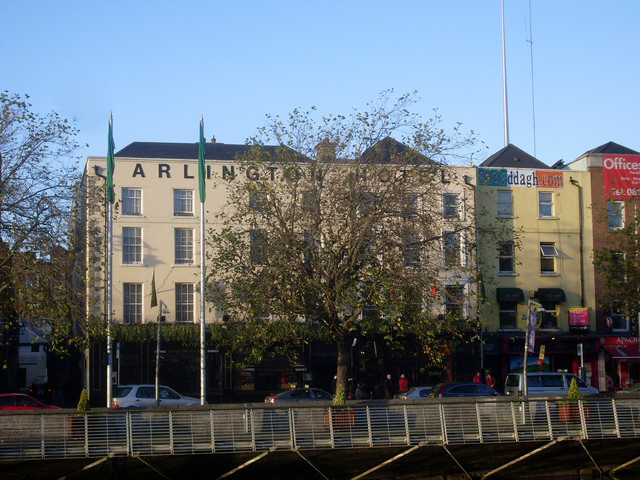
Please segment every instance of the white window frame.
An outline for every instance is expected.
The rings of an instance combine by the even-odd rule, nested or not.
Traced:
[[[144,297],[143,292],[143,283],[133,283],[125,282],[123,285],[123,322],[126,324],[134,324],[143,323],[143,301]],[[133,288],[137,291],[132,291]]]
[[[500,217],[510,218],[513,217],[513,192],[510,190],[497,190],[497,216]],[[508,195],[509,203],[501,202],[501,195],[506,195],[504,194]]]
[[[515,273],[515,246],[513,241],[500,242],[498,249],[498,270],[499,274],[506,275],[511,275]],[[511,264],[511,270],[502,270],[501,265],[501,260],[510,260]],[[510,245],[510,254],[504,254],[501,247]]]
[[[174,228],[174,261],[175,265],[194,265],[194,228]]]
[[[143,231],[141,227],[122,227],[122,263],[125,265],[141,265],[143,262]]]
[[[615,301],[613,306],[612,306],[610,311],[611,325],[611,330],[614,332],[628,332],[630,326],[629,317],[624,313],[616,312],[616,310],[620,310],[615,306]],[[624,321],[624,328],[616,328],[616,323],[621,320]]]
[[[122,215],[133,216],[138,216],[142,215],[142,189],[138,188],[122,187],[121,192],[122,210]]]
[[[624,215],[624,202],[617,200],[610,200],[607,205],[608,219],[608,227],[609,231],[613,231],[620,230],[624,227],[625,220]]]
[[[540,242],[540,271],[541,275],[557,275],[558,269],[557,259],[559,255],[554,242]],[[543,260],[549,260],[550,258],[553,262],[553,270],[543,270]]]
[[[443,218],[450,220],[459,220],[461,216],[461,208],[460,195],[456,193],[442,193],[442,200]],[[453,199],[453,203],[450,202],[451,199]]]
[[[194,191],[189,189],[173,189],[173,216],[194,216]]]
[[[555,218],[554,201],[554,192],[550,191],[538,191],[538,200],[539,218]],[[547,195],[551,198],[548,200],[542,198],[547,196]],[[545,211],[548,207],[549,212],[543,212],[543,208]]]
[[[175,283],[175,319],[176,323],[195,323],[195,289],[193,283]]]

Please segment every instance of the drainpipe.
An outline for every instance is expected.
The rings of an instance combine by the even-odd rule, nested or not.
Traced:
[[[581,300],[581,306],[586,307],[585,303],[584,288],[584,273],[583,242],[583,190],[579,182],[572,177],[570,177],[570,183],[578,188],[579,212],[579,241],[580,263],[580,278]]]

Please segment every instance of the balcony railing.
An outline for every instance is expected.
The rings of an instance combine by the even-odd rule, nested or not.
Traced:
[[[436,400],[409,402],[359,402],[343,407],[334,407],[327,404],[270,406],[261,404],[205,406],[192,408],[136,410],[106,410],[80,415],[64,411],[45,411],[41,413],[5,412],[0,413],[0,459],[51,459],[116,456],[257,452],[275,449],[287,450],[394,447],[399,446],[529,442],[565,439],[615,439],[640,437],[640,398],[593,398],[570,402],[561,398],[518,400],[493,398],[489,400]]]

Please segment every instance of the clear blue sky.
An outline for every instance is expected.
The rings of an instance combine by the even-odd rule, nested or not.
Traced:
[[[243,143],[264,121],[266,113],[283,115],[295,108],[315,105],[324,113],[348,112],[351,107],[361,107],[384,89],[392,88],[399,93],[416,90],[422,99],[415,109],[426,116],[437,107],[448,125],[461,121],[464,128],[475,130],[487,146],[487,156],[503,147],[500,0],[342,1],[177,1],[1,0],[0,5],[0,89],[29,94],[37,112],[53,110],[76,122],[81,131],[79,140],[90,145],[80,155],[106,155],[107,117],[113,111],[116,149],[135,141],[196,142],[200,114],[205,117],[207,139],[213,132],[220,143]],[[640,151],[638,112],[640,108],[638,75],[640,48],[640,2],[636,0],[532,0],[536,127],[536,157],[550,165],[562,157],[566,162],[610,139]],[[508,86],[511,142],[534,155],[529,34],[529,0],[506,0]]]

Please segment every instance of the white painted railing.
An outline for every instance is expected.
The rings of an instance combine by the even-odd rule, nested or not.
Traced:
[[[268,451],[273,448],[280,450],[363,448],[421,445],[438,445],[548,441],[561,438],[590,439],[640,438],[640,398],[591,398],[570,403],[561,399],[512,400],[504,398],[477,401],[461,400],[444,401],[436,400],[409,402],[360,402],[338,408],[325,404],[268,406],[259,404],[210,406],[178,409],[156,409],[132,411],[105,410],[79,415],[67,412],[17,413],[1,412],[0,417],[0,459],[43,459],[140,455],[163,455]]]

